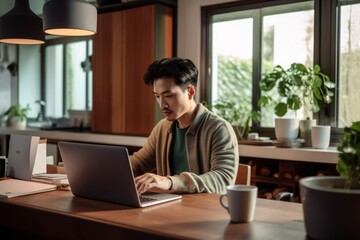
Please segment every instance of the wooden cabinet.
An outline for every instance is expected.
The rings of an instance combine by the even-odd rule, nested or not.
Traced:
[[[93,38],[93,55],[92,59],[93,77],[93,97],[92,132],[131,134],[148,135],[156,123],[156,105],[151,88],[144,83],[143,77],[148,67],[154,60],[172,56],[173,52],[173,8],[159,4],[152,4],[133,8],[98,14],[98,32]]]

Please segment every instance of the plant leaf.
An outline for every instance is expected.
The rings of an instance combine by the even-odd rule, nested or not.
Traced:
[[[287,105],[284,103],[281,102],[277,104],[274,109],[275,109],[275,113],[276,115],[281,117],[285,115],[287,112]]]

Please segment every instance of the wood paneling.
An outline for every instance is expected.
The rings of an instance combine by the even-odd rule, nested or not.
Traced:
[[[146,135],[150,133],[155,124],[155,108],[154,99],[151,88],[146,85],[143,81],[143,77],[149,65],[156,59],[172,56],[173,43],[172,18],[172,8],[163,6],[158,4],[154,4],[115,12],[100,14],[98,17],[98,33],[94,36],[93,55],[93,106],[92,131],[96,132],[111,133],[136,134]]]

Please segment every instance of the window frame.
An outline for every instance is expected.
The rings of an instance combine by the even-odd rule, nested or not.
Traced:
[[[314,64],[319,64],[323,72],[333,79],[337,86],[334,93],[334,98],[331,104],[327,105],[320,102],[321,111],[313,115],[317,120],[318,124],[328,125],[332,122],[336,122],[336,113],[339,88],[337,66],[338,48],[337,50],[338,36],[337,18],[338,14],[337,9],[338,0],[314,0]],[[201,8],[201,57],[200,73],[204,81],[201,81],[199,86],[202,90],[200,93],[200,101],[211,101],[211,75],[210,62],[211,58],[210,49],[212,44],[210,39],[211,33],[210,25],[212,16],[218,14],[268,7],[279,5],[312,1],[310,0],[244,0],[205,6]],[[259,83],[261,76],[261,49],[254,47],[253,56],[253,95],[252,102],[253,110],[261,110],[256,104],[260,96]],[[274,128],[269,128],[261,127],[255,123],[252,127],[252,131],[258,132],[264,136],[274,137]],[[337,127],[332,127],[332,131],[331,142],[338,142],[342,135],[342,129]],[[261,46],[261,35],[259,31],[254,36],[254,46]]]

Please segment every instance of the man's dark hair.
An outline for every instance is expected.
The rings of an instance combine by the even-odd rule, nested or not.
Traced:
[[[149,66],[147,71],[144,77],[144,81],[147,85],[152,86],[155,80],[159,78],[174,78],[176,84],[184,89],[186,87],[191,84],[196,88],[198,77],[198,70],[192,61],[188,59],[184,59],[177,57],[172,58],[164,58],[160,60],[155,61]]]

